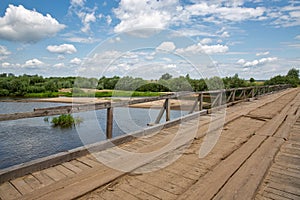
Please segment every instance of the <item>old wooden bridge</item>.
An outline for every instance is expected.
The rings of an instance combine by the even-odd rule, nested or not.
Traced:
[[[286,85],[241,88],[195,93],[182,93],[143,99],[135,99],[129,101],[67,106],[43,109],[37,109],[32,112],[6,115],[0,115],[0,120],[11,120],[23,118],[45,116],[99,109],[107,109],[107,125],[106,132],[108,140],[103,142],[57,154],[5,169],[0,171],[0,199],[140,199],[300,199],[300,118],[300,99],[299,88],[290,89]],[[148,128],[134,133],[111,139],[112,135],[113,108],[147,102],[164,100],[164,102],[157,118]],[[189,114],[178,119],[170,121],[170,111],[172,107],[170,100],[180,98],[193,102],[183,109],[188,109]],[[220,131],[221,134],[213,148],[206,156],[199,158],[199,149]],[[174,142],[170,148],[146,159],[140,155],[157,151]],[[225,110],[227,114],[223,120],[217,116]],[[166,122],[159,123],[165,112]],[[133,154],[121,154],[120,149]],[[168,164],[161,168],[162,163],[171,160]],[[193,131],[196,134],[189,137]],[[109,163],[117,168],[111,167]]]

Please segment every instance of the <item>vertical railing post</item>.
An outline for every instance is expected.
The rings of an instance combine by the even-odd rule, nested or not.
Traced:
[[[170,121],[170,99],[167,98],[165,102],[166,117],[166,121]]]
[[[255,88],[253,87],[251,91],[251,97],[254,98],[255,94]]]
[[[198,97],[199,101],[199,110],[200,112],[203,108],[203,93],[201,92]]]
[[[114,108],[110,107],[108,108],[107,109],[107,119],[106,123],[107,121],[106,128],[106,135],[107,139],[111,139],[112,138],[113,124],[113,109]]]
[[[219,96],[219,106],[223,105],[222,104],[222,95],[223,97],[222,92],[221,90],[218,96]]]

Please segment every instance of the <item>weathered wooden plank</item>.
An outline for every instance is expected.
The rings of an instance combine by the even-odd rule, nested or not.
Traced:
[[[66,175],[56,169],[57,168],[52,167],[50,168],[46,168],[48,169],[43,170],[43,172],[55,181],[59,181],[60,180],[67,177]]]
[[[35,190],[35,189],[39,189],[39,188],[43,187],[43,184],[37,179],[32,175],[27,175],[23,177],[24,180],[31,188]]]
[[[127,184],[120,184],[118,188],[131,194],[139,198],[140,199],[154,200],[158,200],[159,198],[156,197],[151,194],[149,194],[136,188],[131,186]]]
[[[67,168],[62,165],[58,165],[54,167],[56,169],[62,173],[66,176],[69,177],[67,176],[71,176],[75,174],[77,174],[71,170]]]
[[[19,178],[15,179],[10,181],[10,182],[20,193],[24,195],[25,194],[32,192],[34,190],[22,179],[24,178]]]
[[[61,164],[63,165],[63,166],[76,173],[78,173],[83,172],[81,171],[83,170],[78,167],[74,165],[70,162],[66,162]]]
[[[17,189],[13,186],[12,186],[10,182],[6,182],[0,185],[0,198],[4,200],[10,200],[15,199],[21,196],[20,192],[16,190]]]
[[[283,139],[273,138],[268,138],[262,145],[246,162],[230,179],[217,195],[216,195],[214,199],[252,199],[254,196],[257,189],[273,159],[280,146],[284,141]]]
[[[65,179],[60,181],[55,184],[50,185],[46,187],[44,187],[37,191],[35,191],[30,194],[23,196],[23,199],[27,199],[30,200],[35,199],[46,200],[50,199],[54,197],[58,200],[69,199],[73,199],[106,184],[111,181],[114,180],[124,174],[124,172],[121,172],[110,169],[106,170],[104,169],[100,170],[95,167],[93,171],[86,171],[81,173],[76,176]]]
[[[133,195],[132,194],[125,191],[121,190],[118,188],[110,188],[102,191],[100,196],[105,199],[108,200],[114,200],[112,199],[117,200],[123,199],[134,200],[140,200],[139,198]]]
[[[141,190],[158,198],[161,199],[161,197],[164,197],[165,200],[172,200],[176,198],[177,196],[160,188],[147,183],[137,179],[130,179],[127,184],[138,189],[139,190]]]
[[[53,179],[52,179],[42,171],[40,171],[36,172],[32,173],[32,174],[35,178],[39,180],[39,182],[40,182],[45,186],[49,185],[55,182],[54,181]]]
[[[91,168],[93,167],[100,166],[101,164],[98,160],[91,158],[93,157],[83,156],[85,157],[80,157],[76,159],[83,163],[91,167]]]
[[[197,199],[200,195],[204,199],[210,199],[216,195],[219,190],[235,172],[242,164],[252,153],[252,152],[256,150],[266,137],[262,136],[254,136],[248,140],[242,147],[237,150],[218,165],[211,171],[206,174],[198,181],[193,185],[184,193],[178,198],[183,200],[188,199]]]

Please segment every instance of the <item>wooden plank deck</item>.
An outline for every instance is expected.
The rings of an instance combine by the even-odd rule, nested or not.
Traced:
[[[300,118],[298,118],[296,122],[293,126],[290,132],[288,139],[284,143],[277,154],[267,174],[262,183],[256,196],[256,199],[300,199]]]
[[[206,137],[210,122],[214,115],[202,116],[179,125],[164,129],[151,136],[141,137],[129,142],[98,153],[101,157],[121,166],[135,161],[130,173],[111,168],[99,162],[91,155],[81,157],[4,183],[0,185],[0,199],[90,199],[197,199],[241,199],[264,198],[272,198],[277,195],[287,198],[299,197],[298,188],[300,184],[299,177],[300,163],[299,165],[300,138],[299,105],[300,101],[299,90],[292,89],[263,97],[256,101],[242,103],[226,109],[225,127],[220,127],[222,134],[216,145],[206,157],[200,159],[198,153]],[[157,155],[153,158],[147,160],[130,157],[123,158],[122,154],[115,153],[114,148],[121,148],[125,150],[140,153],[150,152],[160,149],[173,140],[178,132],[182,131],[182,134],[189,134],[196,129],[196,134],[193,141],[187,141],[182,137],[177,138],[176,145],[168,151]],[[164,161],[172,159],[177,156],[182,156],[171,164],[160,169],[160,164]],[[265,174],[271,164],[273,165],[265,178]],[[219,128],[207,134],[212,135],[217,132]],[[286,183],[284,188],[279,188],[280,183]],[[147,173],[141,173],[152,169],[157,170]],[[297,118],[298,120],[289,133],[289,131]],[[185,150],[185,145],[191,143]],[[275,164],[272,163],[275,156]],[[286,169],[284,175],[282,169]],[[280,151],[276,154],[282,144]],[[279,182],[281,177],[283,181]],[[282,190],[287,192],[283,194]]]

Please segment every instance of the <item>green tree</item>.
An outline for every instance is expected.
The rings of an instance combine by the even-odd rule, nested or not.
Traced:
[[[172,78],[172,75],[168,74],[170,73],[166,73],[162,75],[160,79],[164,80],[168,80]]]
[[[298,70],[294,68],[293,68],[289,70],[287,74],[287,77],[297,79],[295,80],[299,80],[299,70]]]

